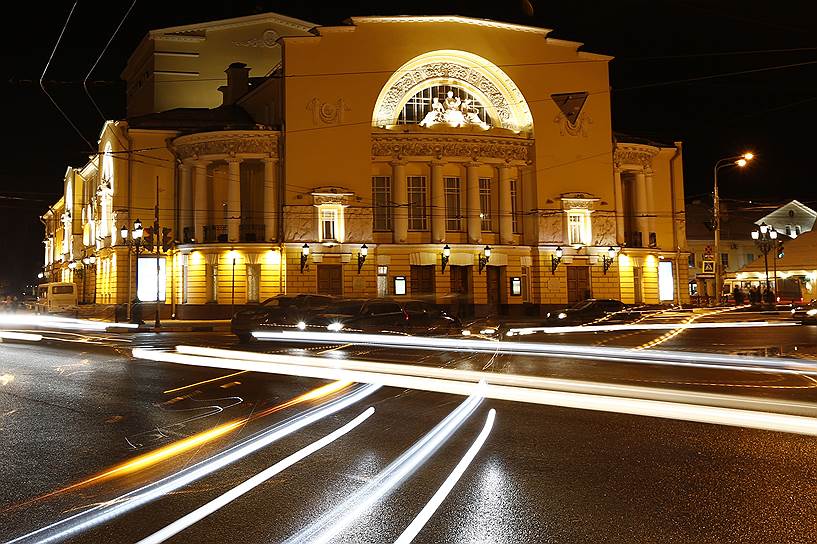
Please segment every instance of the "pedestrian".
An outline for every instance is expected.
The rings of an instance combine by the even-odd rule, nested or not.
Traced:
[[[765,304],[772,305],[774,302],[774,292],[767,286],[764,291],[763,294],[763,301]]]
[[[744,302],[744,295],[743,291],[739,285],[735,285],[733,292],[733,296],[735,304],[739,306],[742,306]]]

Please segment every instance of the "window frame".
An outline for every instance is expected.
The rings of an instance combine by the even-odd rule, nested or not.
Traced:
[[[463,230],[462,219],[462,185],[460,176],[446,176],[444,180],[446,224],[446,231],[451,232],[460,232]],[[451,204],[455,202],[456,206],[452,208]]]
[[[584,209],[566,209],[567,223],[566,241],[570,245],[580,245],[589,246],[592,238],[591,211]],[[574,239],[573,224],[577,227],[578,239]],[[578,221],[573,221],[573,218],[578,218]]]
[[[378,232],[390,232],[393,228],[393,220],[391,194],[391,176],[385,175],[372,176],[372,193],[373,215],[373,231]],[[381,185],[377,184],[381,181]]]
[[[426,231],[429,229],[428,220],[428,191],[427,176],[407,176],[406,179],[408,207],[408,231]]]
[[[487,177],[480,177],[478,181],[479,185],[480,209],[480,228],[482,232],[494,232],[492,197],[492,192],[493,178]]]

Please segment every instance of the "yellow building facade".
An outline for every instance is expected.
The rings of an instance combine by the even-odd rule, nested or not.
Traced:
[[[258,302],[280,293],[318,292],[353,298],[380,296],[421,297],[449,306],[462,315],[531,313],[591,297],[620,299],[628,303],[684,302],[688,296],[681,147],[612,133],[607,56],[581,52],[577,43],[548,38],[550,30],[460,17],[354,17],[341,27],[320,27],[273,14],[152,31],[133,54],[123,74],[128,83],[128,119],[105,123],[97,152],[83,169],[68,168],[65,197],[46,214],[46,277],[86,282],[85,301],[103,305],[160,299],[164,312],[180,317],[225,316],[238,305]],[[137,256],[131,234],[138,218],[164,248]],[[224,85],[213,85],[213,73],[226,71]]]

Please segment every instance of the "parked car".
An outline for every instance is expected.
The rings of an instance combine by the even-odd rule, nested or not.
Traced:
[[[800,321],[805,324],[817,324],[817,300],[813,300],[806,304],[793,306],[791,310],[791,317],[795,320]]]
[[[363,301],[350,301],[346,304],[339,302],[337,308],[331,308],[325,313],[317,315],[310,324],[324,326],[326,330],[333,331],[368,332],[393,332],[426,335],[445,335],[461,331],[461,322],[455,317],[451,316],[434,304],[420,300],[398,300],[386,298],[379,298]]]
[[[266,300],[254,307],[237,312],[231,320],[231,331],[244,343],[252,340],[251,332],[263,329],[276,328],[292,328],[309,321],[315,314],[324,310],[334,301],[334,297],[324,295],[299,294],[295,295],[280,295]]]
[[[610,316],[612,314],[623,312],[626,308],[625,304],[620,301],[611,299],[588,299],[578,303],[571,307],[560,310],[550,312],[545,316],[550,325],[572,325],[587,324],[593,321]],[[626,317],[622,314],[622,318]]]

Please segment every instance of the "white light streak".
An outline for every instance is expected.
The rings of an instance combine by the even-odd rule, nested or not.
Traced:
[[[509,336],[539,333],[551,334],[583,332],[602,332],[648,330],[700,329],[733,328],[748,328],[794,326],[798,326],[799,322],[780,321],[776,322],[716,322],[694,323],[644,323],[622,324],[596,325],[564,326],[536,327],[512,328],[507,331]],[[562,319],[568,316],[562,312],[558,317]]]
[[[744,397],[644,388],[648,394],[663,397],[666,401],[647,398],[629,398],[637,388],[612,384],[590,384],[560,380],[564,384],[570,384],[571,391],[563,391],[547,388],[550,380],[542,377],[506,375],[484,372],[394,364],[392,373],[374,370],[387,365],[370,361],[353,361],[359,367],[366,365],[373,370],[367,371],[345,369],[347,361],[274,354],[236,353],[230,358],[198,356],[138,349],[133,349],[134,357],[159,361],[201,366],[348,381],[460,395],[470,394],[474,385],[473,376],[479,376],[485,380],[484,393],[485,398],[671,419],[813,435],[817,436],[817,418],[737,408],[692,404],[714,402],[773,409],[808,409],[814,414],[815,405],[800,403],[794,404],[765,399],[752,399]],[[250,356],[265,356],[270,362],[249,360]],[[311,359],[312,367],[301,363],[305,359]],[[407,369],[406,374],[397,374],[399,367]],[[598,394],[604,388],[609,394]]]
[[[415,443],[382,471],[371,481],[355,492],[340,504],[285,541],[288,544],[304,543],[315,544],[324,544],[336,536],[410,475],[442,445],[462,424],[473,412],[482,400],[481,394],[482,384],[478,384],[478,393],[470,396],[428,433]]]
[[[18,327],[27,326],[49,328],[72,330],[87,330],[104,331],[110,328],[119,328],[134,329],[138,328],[138,324],[124,323],[114,323],[56,316],[18,313],[0,313],[0,326],[7,326]]]
[[[22,542],[35,542],[42,544],[63,539],[103,523],[204,477],[272,443],[328,416],[346,408],[366,397],[379,388],[375,386],[367,386],[285,420],[253,435],[231,447],[208,458],[166,477],[113,499],[107,502],[12,540],[6,544]]]
[[[411,523],[394,543],[397,544],[407,544],[411,543],[445,499],[464,473],[483,445],[491,431],[497,411],[490,409],[483,428],[472,445],[441,486]]]
[[[26,341],[37,342],[43,339],[42,335],[38,334],[30,333],[24,333],[8,331],[0,331],[0,340],[11,340]]]
[[[702,368],[716,368],[722,370],[747,370],[762,372],[817,375],[817,362],[791,358],[772,358],[741,356],[713,353],[651,350],[647,352],[623,348],[552,343],[485,340],[460,338],[445,338],[374,334],[285,331],[275,332],[260,331],[251,333],[260,340],[297,341],[324,343],[341,343],[371,345],[385,345],[408,349],[428,349],[459,352],[480,352],[572,358],[644,364],[658,364]]]
[[[138,542],[137,544],[158,544],[168,539],[201,520],[303,459],[338,439],[357,427],[372,415],[375,411],[374,407],[369,408],[345,425],[331,433],[290,455],[211,501]]]

